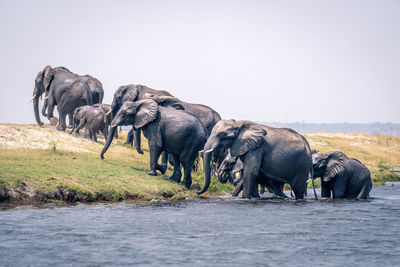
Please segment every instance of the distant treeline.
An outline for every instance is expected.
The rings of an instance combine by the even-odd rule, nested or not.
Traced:
[[[291,123],[269,122],[261,122],[259,123],[274,127],[285,128],[290,128],[295,130],[300,133],[307,134],[305,133],[323,132],[336,133],[341,132],[345,133],[350,132],[356,132],[370,134],[390,136],[400,136],[400,124],[390,123],[333,123],[329,124],[321,123],[309,123],[295,122]]]

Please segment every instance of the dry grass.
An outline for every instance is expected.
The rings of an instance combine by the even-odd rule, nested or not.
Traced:
[[[323,153],[330,151],[341,151],[350,157],[359,159],[363,163],[370,169],[373,180],[375,184],[382,184],[386,181],[400,181],[400,176],[389,171],[389,169],[400,166],[400,137],[396,137],[372,135],[357,133],[340,133],[336,134],[320,133],[314,133],[305,135],[310,144],[311,148],[316,149]]]

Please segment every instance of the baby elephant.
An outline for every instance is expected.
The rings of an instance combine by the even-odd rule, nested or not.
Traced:
[[[105,113],[101,107],[86,106],[82,106],[75,109],[73,116],[73,127],[70,133],[72,134],[74,130],[79,134],[79,130],[83,128],[83,127],[87,128],[88,132],[89,138],[96,142],[97,142],[97,138],[96,133],[101,130],[106,140],[108,135],[108,128],[107,117]],[[75,129],[76,126],[76,131]]]
[[[334,152],[328,152],[324,154],[316,153],[312,154],[313,162],[313,179],[321,176],[321,197],[331,197],[331,191],[333,198],[342,198],[363,199],[367,198],[372,187],[372,182],[368,168],[356,159],[348,158],[344,153],[337,151]]]

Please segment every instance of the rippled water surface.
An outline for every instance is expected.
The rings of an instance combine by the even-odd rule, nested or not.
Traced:
[[[266,200],[253,201],[224,198],[208,200],[197,200],[174,203],[160,203],[143,205],[126,203],[86,205],[81,204],[61,207],[46,206],[38,207],[27,206],[9,209],[4,207],[0,211],[0,266],[44,266],[48,265],[67,266],[96,266],[123,265],[158,266],[162,265],[183,266],[363,266],[400,266],[400,184],[373,187],[371,194],[373,200],[361,201],[340,201],[324,200],[320,201]]]

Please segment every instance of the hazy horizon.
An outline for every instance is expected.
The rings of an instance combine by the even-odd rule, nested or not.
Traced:
[[[377,1],[352,0],[348,1],[97,1],[12,1],[0,0],[0,72],[2,83],[0,90],[1,107],[0,123],[35,123],[32,103],[25,103],[32,95],[35,77],[46,65],[68,67],[73,73],[93,75],[102,82],[105,93],[104,103],[111,103],[114,92],[119,86],[127,84],[143,84],[155,89],[166,90],[183,101],[208,105],[220,113],[223,118],[269,122],[344,123],[400,122],[400,1],[393,0]]]

